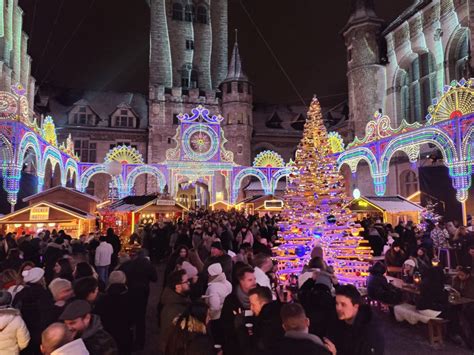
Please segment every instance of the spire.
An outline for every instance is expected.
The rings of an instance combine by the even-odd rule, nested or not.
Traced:
[[[235,41],[231,59],[229,64],[227,76],[224,82],[229,81],[248,81],[248,77],[244,72],[242,68],[242,64],[239,52],[238,41],[238,31],[239,30],[235,29]]]
[[[341,32],[344,32],[351,27],[359,24],[368,22],[383,23],[383,20],[376,15],[375,11],[374,0],[351,0],[351,11],[349,19]]]

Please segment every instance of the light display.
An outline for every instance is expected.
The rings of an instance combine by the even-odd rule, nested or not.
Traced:
[[[122,164],[144,164],[143,158],[139,151],[131,146],[121,145],[122,146],[117,146],[110,150],[106,155],[104,161],[105,163],[113,161],[117,161]]]
[[[142,165],[136,167],[127,175],[126,182],[127,195],[132,195],[132,190],[134,187],[135,181],[137,177],[143,174],[149,174],[155,177],[157,180],[160,192],[162,192],[166,184],[166,178],[164,174],[157,168],[152,166],[146,165]]]
[[[318,100],[314,98],[309,109],[302,139],[298,147],[295,163],[289,176],[289,181],[285,197],[285,205],[282,215],[284,221],[281,225],[280,240],[281,244],[274,248],[275,257],[278,261],[278,273],[280,280],[284,281],[288,279],[289,275],[299,273],[310,258],[311,249],[318,244],[323,248],[325,260],[333,269],[341,282],[354,284],[358,286],[365,286],[365,278],[368,274],[368,263],[363,260],[371,258],[371,250],[366,241],[358,236],[359,229],[353,221],[353,217],[345,207],[348,201],[345,195],[343,178],[338,172],[336,159],[332,154],[327,132],[324,126],[320,106]]]
[[[50,144],[56,148],[58,144],[57,139],[56,130],[54,122],[51,116],[47,116],[44,121],[43,123],[42,130],[42,135],[45,140]]]
[[[273,151],[267,150],[261,152],[254,158],[253,165],[255,167],[276,167],[280,168],[285,166],[285,164],[283,158],[277,153]]]
[[[344,152],[345,148],[343,140],[341,136],[338,132],[330,132],[328,135],[328,140],[331,148],[331,152],[334,154]]]

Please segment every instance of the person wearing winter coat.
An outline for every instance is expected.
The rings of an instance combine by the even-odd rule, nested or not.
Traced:
[[[326,339],[324,343],[317,335],[309,333],[309,326],[310,322],[306,315],[302,306],[297,303],[289,303],[283,305],[280,314],[282,320],[281,325],[285,332],[284,336],[276,340],[270,348],[265,354],[272,355],[302,354],[321,355],[325,355],[336,354],[335,345]]]
[[[371,310],[369,306],[363,304],[361,295],[353,285],[339,286],[336,290],[336,309],[338,320],[329,326],[328,336],[329,340],[335,345],[338,355],[365,355],[369,354],[382,355],[384,352],[384,338],[373,318]]]
[[[47,327],[43,332],[41,338],[41,352],[45,355],[89,355],[89,352],[81,338],[74,340],[72,334],[64,323],[56,322]]]
[[[397,304],[401,302],[401,292],[395,287],[388,282],[384,275],[386,271],[385,265],[381,262],[376,262],[369,270],[370,274],[367,280],[367,289],[369,297],[373,300],[380,301],[387,304]]]
[[[385,263],[387,267],[391,266],[395,267],[399,267],[401,268],[404,262],[407,258],[405,251],[401,248],[401,244],[397,241],[395,241],[392,245],[390,249],[385,255]]]
[[[12,296],[7,290],[0,290],[0,354],[18,355],[21,350],[26,348],[30,340],[30,335],[25,323],[22,318],[19,310],[10,307]]]
[[[50,283],[48,287],[52,295],[54,300],[54,304],[49,312],[50,316],[50,323],[56,322],[61,314],[65,310],[66,302],[71,299],[74,295],[72,285],[70,281],[65,279],[57,278]]]
[[[94,313],[100,316],[104,328],[114,339],[118,346],[120,354],[126,355],[132,353],[133,338],[132,334],[133,316],[130,304],[128,289],[126,285],[126,275],[121,271],[113,271],[110,275],[109,280],[109,284],[104,295],[99,298],[94,308]],[[120,310],[120,317],[117,317],[117,310]]]
[[[160,350],[164,352],[170,331],[173,325],[173,320],[186,310],[191,301],[188,295],[190,290],[190,283],[188,279],[188,276],[184,270],[177,270],[170,275],[168,279],[168,285],[164,290],[161,297],[159,307],[160,330],[158,340]]]
[[[91,307],[88,301],[81,300],[74,300],[66,306],[66,307],[60,318],[72,333],[75,339],[82,338],[87,349],[91,355],[117,355],[118,351],[116,343],[110,334],[104,330],[99,316],[91,314]]]
[[[208,336],[206,327],[208,319],[208,307],[203,301],[197,301],[190,304],[178,317],[173,320],[173,324],[166,342],[165,351],[165,355],[208,355],[213,353],[212,339]]]
[[[111,264],[112,256],[114,252],[113,246],[107,242],[105,236],[99,237],[100,243],[96,250],[95,255],[95,266],[100,279],[106,284],[108,280],[109,268]]]
[[[208,303],[211,320],[215,320],[219,319],[221,315],[221,311],[224,303],[225,298],[232,292],[232,285],[226,278],[225,274],[223,273],[221,265],[218,263],[214,263],[216,264],[212,264],[208,267],[209,281],[205,296],[206,303]]]
[[[20,292],[18,292],[13,300],[13,306],[20,310],[23,319],[30,333],[31,339],[27,349],[38,352],[40,343],[41,332],[47,327],[50,320],[50,312],[53,305],[53,300],[51,295],[45,287],[44,276],[45,273],[43,269],[35,267],[31,269],[23,271],[22,274],[25,286]]]

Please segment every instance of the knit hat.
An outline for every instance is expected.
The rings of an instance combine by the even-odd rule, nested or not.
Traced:
[[[84,300],[74,300],[66,306],[59,318],[59,320],[73,320],[78,318],[83,317],[91,312],[91,308],[90,303]]]
[[[224,250],[222,245],[220,241],[215,241],[211,244],[211,248],[215,248],[220,250]]]
[[[25,283],[36,283],[41,280],[41,279],[44,275],[44,270],[40,268],[36,267],[33,268],[28,270],[24,270],[22,273],[22,276]]]
[[[48,287],[51,292],[51,293],[55,299],[58,294],[65,289],[69,288],[72,289],[72,285],[70,281],[65,279],[59,278],[55,278],[57,279],[52,280]]]
[[[406,261],[405,259],[404,265],[408,265],[414,267],[416,267],[416,265],[415,261],[411,259],[407,259]]]
[[[220,263],[214,263],[209,266],[207,270],[210,276],[216,276],[222,273],[223,273],[222,267]]]
[[[115,284],[125,284],[127,280],[126,281],[126,276],[124,272],[123,271],[115,270],[110,273],[108,281],[108,285],[110,288],[110,285]]]
[[[195,277],[198,273],[198,272],[197,268],[187,261],[184,261],[181,266],[183,270],[185,270],[189,278],[191,278]]]
[[[6,290],[0,290],[0,307],[9,307],[12,301],[12,295]]]

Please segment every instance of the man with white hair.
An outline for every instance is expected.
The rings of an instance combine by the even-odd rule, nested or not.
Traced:
[[[55,322],[59,317],[64,310],[67,301],[74,296],[72,285],[70,281],[65,279],[60,278],[56,278],[50,283],[48,287],[53,297],[54,301],[53,308],[51,314],[51,320]]]

